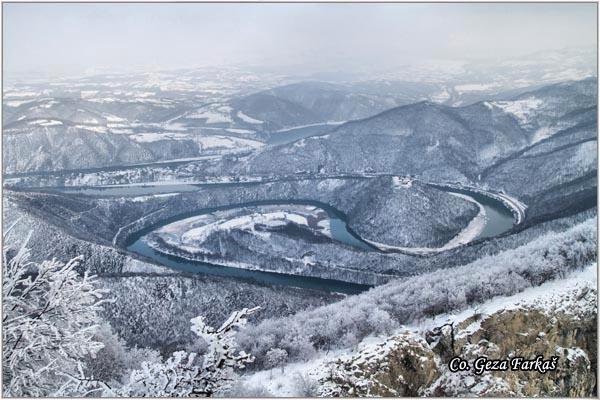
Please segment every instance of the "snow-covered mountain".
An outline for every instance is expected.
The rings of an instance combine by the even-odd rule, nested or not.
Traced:
[[[253,156],[246,167],[248,171],[260,173],[273,171],[271,166],[276,164],[278,173],[292,173],[296,171],[325,172],[376,172],[412,174],[439,178],[461,180],[465,178],[476,179],[482,169],[505,157],[532,144],[583,121],[592,121],[594,116],[589,110],[595,106],[596,87],[593,78],[582,81],[558,84],[522,94],[510,100],[480,102],[469,106],[455,108],[428,102],[423,102],[395,108],[366,119],[349,122],[328,133],[267,149]]]
[[[597,397],[598,141],[597,6],[593,4],[428,4],[245,4],[114,5],[7,5],[2,83],[2,368],[1,397],[182,397],[246,398],[277,397]],[[515,361],[530,368],[513,368]]]
[[[593,107],[596,91],[593,78],[577,82],[561,83],[532,90],[523,87],[516,95],[498,94],[491,98],[482,97],[489,91],[476,91],[484,101],[457,108],[439,104],[455,104],[457,89],[472,93],[475,84],[452,85],[436,83],[377,80],[341,83],[309,81],[263,87],[271,82],[282,82],[282,78],[270,77],[260,84],[235,71],[225,78],[205,72],[199,73],[86,77],[78,80],[53,84],[17,85],[5,90],[3,100],[5,138],[11,143],[13,156],[5,152],[4,172],[13,173],[111,166],[251,151],[264,147],[263,142],[283,143],[328,132],[332,136],[322,136],[273,149],[261,154],[251,166],[259,172],[264,170],[259,159],[278,157],[277,152],[282,151],[292,159],[286,166],[298,170],[330,169],[359,171],[388,169],[438,174],[440,169],[447,169],[447,178],[457,179],[462,175],[472,178],[478,167],[484,167],[531,143],[538,141],[572,125],[574,119],[589,117],[581,110]],[[399,150],[388,156],[389,149],[405,147],[423,150],[417,163]],[[338,152],[349,154],[357,146],[361,148],[361,159],[356,162],[327,154]],[[302,158],[307,165],[296,165],[294,152],[311,154]],[[69,147],[61,146],[52,137],[58,135],[66,137]],[[212,78],[210,85],[199,77]],[[85,154],[80,160],[76,153]]]

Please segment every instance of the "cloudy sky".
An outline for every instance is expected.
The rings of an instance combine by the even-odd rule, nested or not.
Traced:
[[[135,68],[174,68],[207,65],[253,65],[276,66],[297,65],[316,70],[324,70],[340,64],[365,68],[373,64],[383,67],[434,59],[458,60],[513,57],[543,50],[570,47],[596,48],[596,4],[301,4],[15,4],[3,4],[4,31],[3,36],[5,70],[10,73],[19,72],[68,74],[92,69],[127,70]]]

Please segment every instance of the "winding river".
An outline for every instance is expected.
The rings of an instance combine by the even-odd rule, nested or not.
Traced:
[[[161,221],[138,232],[128,238],[126,245],[128,251],[165,266],[184,272],[206,274],[248,280],[266,284],[282,285],[350,294],[354,294],[367,290],[370,286],[335,280],[237,268],[190,260],[176,256],[164,254],[148,246],[143,237],[152,231],[176,221],[194,216],[237,208],[265,205],[308,205],[317,207],[326,211],[330,220],[332,239],[363,251],[382,251],[361,238],[347,226],[346,217],[342,212],[327,204],[304,199],[280,201],[259,201],[243,203],[228,206],[207,208],[184,214]],[[500,200],[466,188],[459,188],[432,184],[430,185],[444,191],[468,196],[481,205],[485,213],[485,225],[475,238],[477,240],[498,236],[513,228],[516,220],[512,210]],[[249,186],[261,183],[255,182],[242,183],[135,185],[101,187],[73,188],[62,188],[61,191],[94,196],[133,196],[197,191],[200,187],[213,186]]]
[[[457,193],[469,196],[484,207],[486,216],[486,220],[484,228],[479,234],[476,239],[484,239],[498,236],[512,229],[515,224],[515,217],[512,210],[501,201],[483,194],[466,189],[449,188],[445,186],[431,185],[451,193]]]
[[[347,226],[345,215],[340,211],[324,203],[310,200],[288,200],[284,201],[261,201],[247,202],[229,206],[207,208],[165,220],[144,229],[129,237],[126,246],[128,251],[150,259],[162,265],[181,271],[195,273],[203,273],[212,275],[242,279],[268,284],[291,286],[349,294],[355,294],[368,290],[371,286],[352,283],[336,280],[279,273],[230,267],[186,259],[181,257],[166,254],[158,251],[148,245],[143,237],[153,231],[178,220],[200,215],[237,208],[272,205],[307,205],[320,208],[327,212],[329,218],[332,237],[335,240],[365,251],[375,251],[374,247],[365,242]]]
[[[136,239],[133,243],[127,246],[128,251],[139,254],[160,264],[183,272],[204,274],[241,279],[258,283],[296,287],[349,294],[357,294],[369,289],[371,286],[352,283],[343,281],[312,277],[237,268],[219,265],[198,261],[194,261],[183,258],[162,253],[152,248],[140,237]]]
[[[200,273],[249,280],[266,284],[283,285],[351,294],[357,293],[368,290],[370,286],[335,280],[229,267],[191,260],[176,256],[166,254],[158,251],[148,245],[144,239],[145,234],[176,221],[194,216],[231,209],[264,205],[308,205],[318,207],[326,211],[330,220],[332,238],[337,241],[364,251],[379,251],[366,242],[347,226],[345,214],[327,204],[309,200],[289,200],[284,202],[280,201],[259,201],[243,203],[224,207],[207,208],[166,220],[153,225],[128,238],[127,250],[171,268],[190,273]],[[515,218],[511,210],[501,201],[485,195],[465,189],[435,186],[451,193],[458,193],[469,196],[484,207],[486,217],[485,226],[476,239],[483,239],[497,236],[511,229],[515,223]],[[149,194],[151,188],[147,187],[143,188],[139,187],[132,190],[137,194]],[[121,189],[120,195],[131,195],[131,187]],[[196,185],[184,185],[183,191],[198,189]],[[164,193],[166,188],[162,187],[155,187],[153,193]],[[115,189],[111,189],[111,194],[115,195]]]

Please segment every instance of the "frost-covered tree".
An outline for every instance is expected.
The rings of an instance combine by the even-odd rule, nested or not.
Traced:
[[[281,367],[281,372],[284,373],[284,367],[286,362],[288,358],[288,354],[286,350],[278,348],[273,348],[266,353],[266,357],[265,364],[266,367],[271,368]]]
[[[159,352],[150,348],[128,347],[123,339],[113,332],[112,327],[107,322],[103,322],[92,339],[101,343],[105,346],[95,354],[95,356],[87,361],[84,370],[84,375],[98,380],[110,387],[118,387],[128,380],[131,369],[139,369],[143,362],[151,363],[160,362],[161,358]]]
[[[30,261],[30,254],[26,246],[28,240],[18,247],[7,245],[10,228],[4,236],[3,259],[3,393],[7,396],[57,396],[86,394],[90,387],[80,383],[90,380],[82,377],[83,363],[102,348],[103,344],[92,338],[101,320],[99,314],[103,300],[104,291],[96,287],[94,277],[87,274],[80,275],[75,271],[83,258],[77,257],[65,263],[55,259],[39,263]]]
[[[143,363],[141,369],[132,371],[128,384],[112,393],[123,396],[183,397],[195,396],[200,397],[210,397],[229,388],[231,384],[236,378],[235,369],[244,369],[245,365],[254,361],[253,357],[243,351],[237,351],[235,337],[238,328],[243,327],[247,321],[247,317],[260,309],[258,307],[234,312],[218,329],[208,326],[202,317],[193,318],[191,330],[208,344],[208,350],[203,356],[199,356],[195,353],[182,351],[175,352],[163,363]]]

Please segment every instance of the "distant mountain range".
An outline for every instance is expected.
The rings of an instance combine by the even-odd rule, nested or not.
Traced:
[[[543,201],[539,197],[556,185],[556,190],[570,182],[588,179],[578,186],[571,188],[568,195],[595,187],[597,124],[596,104],[597,88],[595,78],[552,85],[518,95],[509,100],[486,101],[458,108],[427,102],[423,102],[395,108],[362,120],[348,122],[325,134],[302,139],[295,142],[265,149],[253,155],[239,170],[245,174],[292,174],[299,172],[315,174],[380,173],[416,176],[426,180],[474,182],[524,197],[527,202]]]
[[[119,86],[108,79],[95,83],[89,79],[82,83],[78,92],[69,94],[60,89],[61,96],[53,97],[55,90],[50,86],[8,91],[4,93],[4,173],[42,172],[144,163],[209,155],[221,155],[251,151],[255,154],[237,167],[236,172],[247,174],[280,174],[338,172],[411,174],[434,180],[493,180],[495,165],[513,165],[504,161],[536,143],[549,147],[548,139],[570,128],[592,124],[596,119],[596,78],[561,83],[534,89],[501,94],[460,108],[444,105],[438,93],[443,85],[434,83],[373,81],[338,84],[312,81],[289,84],[253,92],[212,95],[208,86],[197,92],[182,84],[163,87],[152,83],[142,86],[137,80]],[[302,133],[269,147],[266,142],[297,131]],[[563,145],[571,139],[570,135],[558,135]]]
[[[553,85],[517,96],[510,100],[480,102],[469,106],[456,108],[429,102],[421,102],[391,109],[366,119],[348,122],[326,134],[304,139],[265,150],[255,155],[248,165],[248,170],[255,172],[269,172],[270,165],[277,165],[278,171],[292,173],[299,170],[313,172],[382,172],[426,175],[431,171],[442,169],[447,170],[449,178],[464,176],[474,179],[486,167],[516,151],[554,134],[561,130],[595,117],[587,111],[596,104],[596,82],[594,78],[581,81]]]

